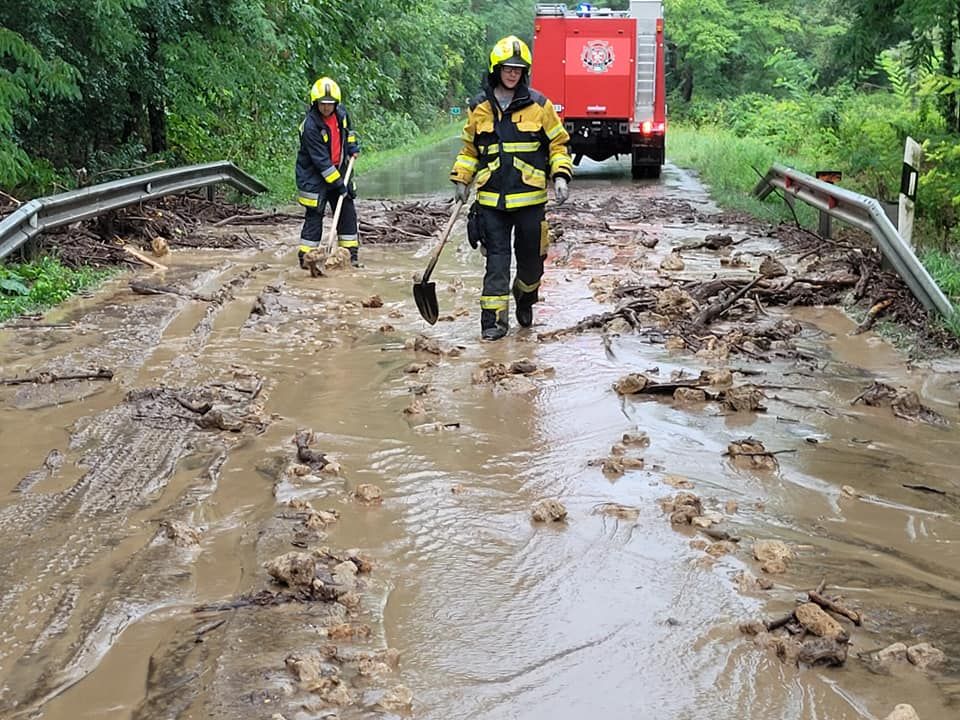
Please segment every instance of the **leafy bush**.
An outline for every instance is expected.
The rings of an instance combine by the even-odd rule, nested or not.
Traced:
[[[54,257],[46,256],[33,263],[13,264],[0,264],[0,321],[15,316],[48,308],[101,281],[109,275],[109,271],[84,268],[74,270],[65,266]]]
[[[933,139],[925,143],[924,165],[929,169],[920,176],[917,197],[917,213],[931,225],[938,239],[945,245],[960,245],[960,147],[954,138]]]

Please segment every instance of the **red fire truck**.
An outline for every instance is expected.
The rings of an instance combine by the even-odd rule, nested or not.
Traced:
[[[534,44],[530,84],[553,101],[571,137],[571,150],[576,165],[584,155],[599,162],[618,155],[630,155],[633,178],[658,178],[664,161],[666,118],[662,0],[631,0],[629,11],[592,8],[586,2],[570,10],[563,4],[537,4],[534,22]]]

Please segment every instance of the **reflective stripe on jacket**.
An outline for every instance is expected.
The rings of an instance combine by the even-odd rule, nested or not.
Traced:
[[[325,196],[327,186],[342,180],[342,173],[350,156],[359,152],[359,141],[350,123],[348,114],[341,104],[336,106],[335,113],[339,129],[341,146],[344,150],[339,168],[331,160],[331,131],[314,103],[309,109],[300,127],[300,145],[296,162],[296,180],[298,191],[298,202],[308,207],[316,207],[320,199]]]
[[[567,147],[570,138],[550,101],[536,90],[518,84],[511,104],[501,112],[490,88],[471,102],[462,135],[463,145],[450,172],[450,180],[467,184],[475,180],[479,205],[510,211],[547,202],[546,180],[561,176],[570,179],[572,175],[572,163]]]

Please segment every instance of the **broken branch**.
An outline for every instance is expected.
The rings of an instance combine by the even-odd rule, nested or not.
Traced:
[[[124,246],[124,250],[131,255],[145,264],[159,270],[167,270],[168,267],[152,259],[140,252],[130,246]]]
[[[829,599],[817,591],[808,591],[808,596],[810,600],[825,609],[845,617],[853,621],[855,625],[860,626],[862,622],[862,615],[858,612],[849,609],[844,606]]]
[[[38,384],[49,384],[55,382],[70,380],[112,380],[114,373],[110,370],[100,368],[96,372],[65,375],[56,375],[52,373],[40,373],[36,375],[23,378],[0,379],[0,384],[5,385]]]

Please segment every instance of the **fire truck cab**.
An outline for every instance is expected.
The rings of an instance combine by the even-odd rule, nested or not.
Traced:
[[[592,8],[587,2],[570,9],[564,4],[536,4],[531,84],[553,102],[571,137],[571,152],[577,165],[584,156],[599,161],[621,155],[630,155],[633,178],[658,178],[665,158],[666,118],[662,0],[631,0],[629,11]]]

